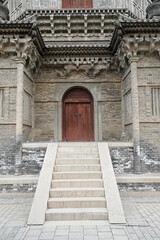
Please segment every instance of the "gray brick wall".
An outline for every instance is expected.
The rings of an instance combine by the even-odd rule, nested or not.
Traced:
[[[42,166],[44,159],[46,151],[46,148],[23,148],[22,154],[23,152],[22,165],[22,170],[24,175],[35,175],[39,174],[42,167]]]
[[[114,170],[116,174],[129,173],[133,173],[133,148],[129,147],[117,147],[113,148],[110,148],[110,152],[113,165]]]
[[[0,126],[0,175],[13,174],[14,174],[15,152],[15,125],[9,125],[11,126],[5,125]]]

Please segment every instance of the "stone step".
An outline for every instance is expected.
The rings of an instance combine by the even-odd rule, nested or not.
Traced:
[[[80,152],[66,153],[62,153],[58,152],[57,154],[57,158],[82,158],[80,159],[87,158],[91,159],[93,158],[97,158],[99,157],[99,153],[97,152],[87,152],[83,153],[85,152]]]
[[[54,198],[50,198],[48,201],[48,208],[105,208],[106,206],[106,202],[104,197],[97,197],[91,198],[87,197],[85,198]]]
[[[105,196],[104,189],[105,188],[52,188],[50,191],[50,197],[53,198],[53,197],[56,198],[65,198],[72,197],[70,198],[76,197],[74,198],[79,197],[103,197]]]
[[[52,183],[52,188],[65,188],[65,187],[69,188],[82,187],[83,189],[83,187],[87,188],[86,187],[90,188],[90,187],[94,188],[103,187],[103,183],[102,179],[66,179],[68,180],[64,179],[66,180],[53,180]]]
[[[106,208],[58,208],[56,209],[48,209],[46,213],[46,220],[49,221],[62,221],[83,220],[107,220],[108,218],[108,216]]]
[[[107,220],[86,220],[88,221],[82,220],[75,220],[77,221],[72,220],[68,221],[70,220],[64,221],[45,221],[44,226],[48,226],[51,227],[56,226],[54,227],[61,226],[63,228],[65,226],[90,226],[88,227],[95,226],[104,226],[102,227],[106,226],[106,229],[109,224],[108,218]],[[102,239],[104,240],[104,238]],[[63,237],[62,238],[63,240]]]
[[[99,158],[87,159],[83,158],[85,159],[77,158],[79,159],[75,158],[59,158],[57,159],[56,160],[56,164],[61,165],[69,165],[73,164],[71,165],[78,164],[82,164],[80,165],[85,164],[89,164],[87,165],[92,164],[100,164],[100,162]]]
[[[54,172],[52,176],[53,176],[53,179],[101,179],[102,177],[102,173],[98,171],[99,172],[95,171],[93,172]]]
[[[97,147],[97,143],[95,142],[62,142],[58,144],[58,147]]]
[[[82,165],[84,166],[80,165],[56,165],[55,168],[55,172],[72,172],[79,171],[77,172],[84,171],[99,171],[101,170],[101,166],[99,165]]]
[[[81,146],[72,146],[68,147],[64,146],[62,147],[58,147],[58,152],[61,153],[71,153],[75,152],[74,153],[78,152],[82,153],[81,152],[83,153],[90,152],[96,152],[96,153],[98,152],[98,148],[94,146],[95,147]]]

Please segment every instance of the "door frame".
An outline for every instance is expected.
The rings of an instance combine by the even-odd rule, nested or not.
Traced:
[[[62,100],[62,141],[67,141],[66,138],[66,104],[68,103],[72,104],[73,103],[90,103],[91,117],[90,115],[91,119],[90,122],[91,126],[90,135],[90,140],[88,141],[92,141],[96,140],[94,138],[94,100],[92,95],[89,90],[83,87],[73,87],[69,89],[64,93]],[[72,100],[65,100],[66,94],[73,90],[74,92],[74,89],[81,89],[85,90],[88,94],[89,97],[85,99],[77,99],[79,98]]]
[[[96,82],[96,83],[91,82],[87,83],[83,82],[76,82],[77,80],[75,79],[71,81],[73,82],[57,83],[55,85],[55,89],[53,97],[54,101],[54,108],[55,116],[53,124],[54,130],[54,141],[58,142],[62,142],[62,120],[63,122],[62,115],[63,102],[62,100],[65,93],[70,89],[74,87],[81,87],[86,89],[91,93],[93,98],[94,114],[94,135],[95,141],[102,141],[102,104],[101,106],[102,98],[102,89],[101,84]]]

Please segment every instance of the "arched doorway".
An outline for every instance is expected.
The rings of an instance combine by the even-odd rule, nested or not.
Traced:
[[[89,91],[83,88],[81,88],[75,87],[77,88],[73,88],[66,92],[63,98],[63,141],[94,141],[94,123],[93,102],[93,98]]]

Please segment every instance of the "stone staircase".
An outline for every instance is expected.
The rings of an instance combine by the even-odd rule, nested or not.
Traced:
[[[52,177],[52,181],[49,195],[48,206],[45,217],[46,221],[72,221],[76,220],[83,221],[93,220],[97,221],[102,220],[107,220],[108,216],[105,195],[105,191],[103,185],[101,167],[97,143],[90,143],[59,143],[57,153],[56,160]]]

